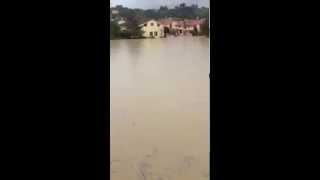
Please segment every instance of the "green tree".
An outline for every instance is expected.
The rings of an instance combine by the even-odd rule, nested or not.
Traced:
[[[128,31],[126,33],[132,38],[140,38],[142,37],[142,33],[143,33],[141,29],[141,27],[139,27],[140,24],[142,20],[142,17],[140,16],[134,15],[136,16],[128,17],[127,19],[127,23]]]
[[[147,9],[149,10],[145,10],[144,15],[146,17],[150,19],[159,19],[161,17],[159,11],[157,10],[151,9]]]
[[[196,11],[196,16],[203,18],[207,18],[205,17],[209,16],[209,8],[203,7],[202,8],[198,8]]]
[[[201,34],[206,36],[209,37],[210,30],[209,29],[209,21],[207,17],[204,22],[201,26]]]
[[[157,13],[158,13],[158,18],[164,18],[169,16],[169,10],[167,6],[160,6],[160,7]]]
[[[185,3],[181,3],[179,6],[179,8],[185,8],[186,6],[186,4]]]
[[[118,39],[120,36],[120,29],[119,25],[115,22],[114,21],[110,21],[110,39]]]
[[[168,9],[168,7],[166,6],[160,6],[159,10],[162,11],[167,11]]]
[[[124,9],[123,8],[123,6],[122,5],[118,5],[114,7],[118,10]]]
[[[115,7],[119,12],[119,16],[126,18],[132,17],[135,16],[143,16],[144,18],[151,19],[156,19],[168,17],[187,18],[194,18],[198,17],[202,18],[206,17],[209,13],[209,8],[203,7],[199,8],[198,6],[193,4],[193,5],[188,6],[184,3],[183,3],[179,5],[171,9],[170,9],[166,6],[162,6],[161,5],[159,9],[149,9],[145,10],[141,9],[132,9],[119,5]]]

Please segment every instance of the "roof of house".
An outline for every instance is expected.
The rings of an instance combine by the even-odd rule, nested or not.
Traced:
[[[148,19],[150,20],[145,20],[140,22],[139,25],[140,26],[142,26],[147,23],[151,21],[159,22],[161,24],[159,21],[152,19]]]
[[[187,26],[196,26],[201,24],[203,20],[191,19],[192,20],[188,19],[183,20],[179,19],[168,18],[164,19],[159,20],[160,23],[164,25],[169,25],[173,23],[173,22],[178,25],[182,26],[186,25]]]
[[[160,20],[150,19],[142,21],[138,24],[141,24],[138,26],[142,26],[146,23],[150,21],[154,21],[160,23],[162,25],[167,26],[173,23],[174,23],[179,26],[194,26],[201,25],[204,21],[204,19],[183,19],[185,20],[178,18],[167,18],[163,19],[158,19]]]
[[[171,20],[167,19],[162,19],[158,21],[160,24],[165,25],[169,25],[173,22]]]

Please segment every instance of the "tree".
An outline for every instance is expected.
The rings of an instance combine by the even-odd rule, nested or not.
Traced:
[[[144,12],[144,16],[148,17],[150,19],[159,19],[160,17],[160,13],[158,11],[151,9],[146,10]]]
[[[128,17],[127,20],[127,25],[128,29],[127,33],[128,33],[130,37],[134,38],[138,38],[142,37],[143,31],[142,33],[141,27],[139,27],[142,17],[140,17],[136,15],[137,16]]]
[[[160,7],[157,13],[158,13],[158,18],[164,18],[168,16],[169,14],[169,8],[168,10],[167,6],[160,6]]]
[[[124,7],[121,5],[117,5],[115,8],[118,10],[122,9]]]
[[[203,7],[201,8],[197,8],[195,12],[195,15],[202,18],[207,18],[205,17],[209,16],[209,8]]]
[[[208,18],[210,17],[206,18],[202,25],[201,26],[201,34],[206,36],[209,37],[209,32],[210,34],[209,27],[209,19]]]
[[[166,6],[160,6],[159,10],[162,11],[168,11],[168,7]]]
[[[198,5],[194,4],[192,4],[191,7],[193,9],[198,9]]]
[[[110,39],[116,39],[120,37],[120,29],[119,25],[115,22],[114,21],[110,21]]]
[[[181,8],[185,8],[186,6],[186,4],[184,3],[182,3],[178,6]]]
[[[132,17],[135,16],[143,16],[144,18],[151,19],[156,19],[168,17],[187,18],[194,18],[198,17],[202,18],[206,17],[209,13],[209,8],[203,7],[200,8],[196,5],[195,4],[188,6],[184,3],[183,3],[173,8],[170,9],[166,6],[160,6],[160,8],[156,10],[157,9],[149,9],[145,10],[141,9],[132,9],[119,5],[115,7],[119,12],[119,16],[126,18]]]

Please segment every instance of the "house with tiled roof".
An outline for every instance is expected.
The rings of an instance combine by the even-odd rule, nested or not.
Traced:
[[[143,36],[147,38],[158,38],[165,37],[170,34],[176,36],[196,34],[201,32],[201,25],[204,21],[205,20],[197,19],[188,19],[168,18],[164,18],[166,19],[154,20],[149,20],[145,21],[139,25],[139,26],[143,32]]]
[[[199,32],[201,31],[201,28],[202,20],[196,19],[185,19],[169,18],[165,18],[167,19],[162,19],[157,22],[159,22],[163,25],[165,34],[166,33],[170,33],[169,32],[175,35],[186,35],[186,34],[194,32],[194,31]]]
[[[185,30],[190,31],[195,31],[200,32],[201,30],[201,21],[196,19],[197,20],[187,20],[183,21],[185,22]]]

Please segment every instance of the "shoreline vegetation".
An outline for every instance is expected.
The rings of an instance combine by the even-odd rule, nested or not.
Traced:
[[[205,7],[200,8],[196,5],[192,5],[188,6],[184,3],[171,9],[165,6],[161,6],[159,9],[132,9],[118,5],[114,7],[110,7],[110,40],[127,39],[146,39],[142,36],[143,32],[139,26],[143,22],[152,19],[157,20],[165,18],[169,18],[190,19],[204,19],[204,21],[201,25],[201,32],[195,31],[191,32],[192,36],[204,36],[209,37],[209,8]],[[117,23],[123,19],[125,19],[125,30],[122,29],[123,27]],[[174,35],[169,33],[166,35]]]

